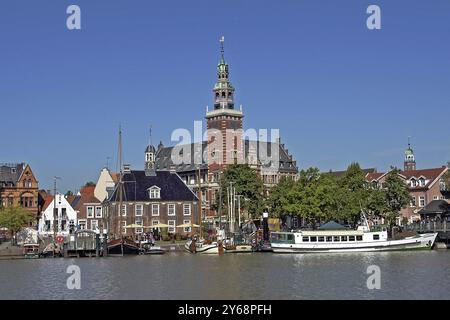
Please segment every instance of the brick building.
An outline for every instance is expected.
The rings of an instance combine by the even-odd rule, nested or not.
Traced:
[[[0,165],[0,206],[6,207],[9,206],[18,206],[22,207],[34,215],[37,221],[40,212],[39,205],[38,182],[29,164],[22,163],[17,164],[4,164]]]

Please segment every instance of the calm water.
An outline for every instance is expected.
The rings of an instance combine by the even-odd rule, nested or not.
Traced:
[[[159,256],[135,256],[116,258],[0,260],[0,299],[7,299],[446,299],[450,298],[450,251],[429,251],[424,252],[402,252],[292,255],[276,254],[227,254],[220,256],[191,255],[182,253],[171,253]],[[66,286],[67,275],[66,268],[73,263],[81,268],[81,290],[68,290]],[[378,265],[381,270],[381,290],[369,290],[366,285],[367,277],[366,270],[369,265]]]

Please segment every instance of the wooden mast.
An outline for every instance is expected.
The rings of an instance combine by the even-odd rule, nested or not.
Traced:
[[[202,194],[200,176],[200,164],[198,167],[198,187],[199,191],[198,204],[199,225],[200,230],[199,235],[200,233],[200,240],[202,237],[202,224],[201,226],[202,218]]]

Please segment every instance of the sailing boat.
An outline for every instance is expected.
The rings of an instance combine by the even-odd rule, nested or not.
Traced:
[[[120,224],[121,221],[119,219],[123,203],[124,184],[123,177],[122,152],[122,134],[121,127],[119,127],[119,140],[118,149],[119,169],[120,167],[119,176],[119,181],[116,188],[116,192],[114,192],[114,195],[118,194],[119,198],[118,215],[116,211],[114,219],[117,219],[116,228],[117,234],[121,238],[111,240],[107,245],[108,255],[115,256],[121,256],[131,254],[137,254],[141,251],[139,247],[131,240],[125,238],[121,235]]]

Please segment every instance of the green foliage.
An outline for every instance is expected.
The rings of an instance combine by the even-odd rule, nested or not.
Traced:
[[[12,234],[16,233],[29,224],[34,221],[34,216],[30,213],[24,209],[20,207],[8,207],[0,209],[0,228],[7,228]]]
[[[91,181],[87,182],[84,186],[85,187],[94,186],[97,184],[95,182]]]
[[[385,193],[386,209],[384,216],[387,220],[390,225],[394,224],[396,219],[399,215],[401,209],[406,207],[411,201],[411,197],[405,184],[398,176],[400,170],[396,168],[392,168],[392,169],[387,175],[382,189]]]
[[[230,188],[230,182],[236,191],[236,195],[242,195],[241,200],[241,209],[245,210],[254,216],[259,216],[264,209],[264,203],[263,199],[264,187],[263,183],[258,173],[247,165],[245,164],[234,164],[227,167],[221,178],[222,208],[222,212],[226,212],[227,208],[227,187]],[[220,200],[219,191],[216,195],[216,207],[218,207]]]
[[[270,194],[266,200],[266,206],[268,207],[271,217],[281,217],[285,215],[283,204],[287,203],[287,195],[289,191],[294,187],[295,182],[292,178],[288,177],[282,177],[279,181],[277,185],[270,190]]]
[[[72,191],[68,190],[65,194],[65,196],[73,196],[74,194]]]

